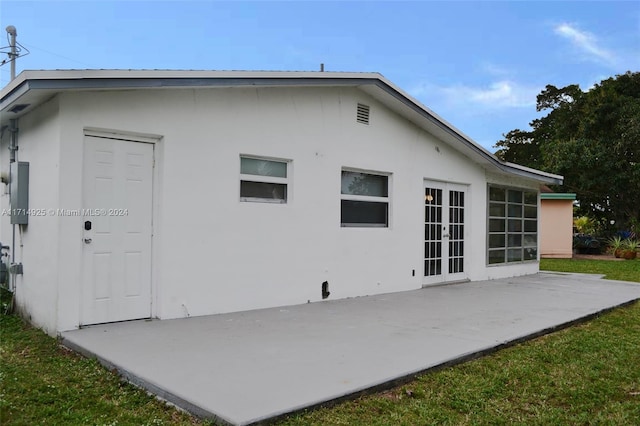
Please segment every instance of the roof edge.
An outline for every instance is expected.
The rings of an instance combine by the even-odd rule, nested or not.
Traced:
[[[240,70],[236,71],[204,70],[167,70],[111,69],[70,69],[66,70],[24,70],[0,90],[0,98],[4,98],[7,94],[26,81],[51,80],[67,80],[90,79],[100,80],[139,79],[203,79],[212,78],[221,79],[225,78],[296,79],[314,78],[353,79],[381,79],[382,74],[374,72],[349,72],[327,71],[254,71]]]
[[[550,184],[561,185],[564,179],[564,176],[549,173],[517,164],[503,161],[487,150],[446,120],[420,102],[380,74],[378,80],[385,85],[396,94],[396,98],[401,97],[409,104],[414,106],[420,109],[422,114],[427,114],[434,121],[464,144],[502,171],[509,174],[514,174],[531,179]]]
[[[297,79],[302,84],[308,84],[312,81],[328,84],[362,85],[371,84],[383,90],[421,115],[466,147],[467,156],[474,155],[506,174],[511,174],[545,183],[558,185],[563,183],[563,177],[512,163],[504,162],[465,134],[379,73],[370,72],[282,71],[223,71],[201,70],[144,70],[110,69],[88,70],[23,70],[19,75],[0,91],[0,105],[3,109],[27,92],[38,89],[64,90],[69,88],[72,80],[81,81],[80,88],[94,88],[98,86],[97,82],[104,81],[107,86],[121,79],[124,86],[131,88],[156,87],[165,87],[174,86],[179,80],[182,84],[201,85],[207,80],[227,80],[231,84],[280,84],[280,79],[283,83],[296,84]],[[147,84],[140,84],[147,79]]]
[[[542,182],[557,185],[562,185],[564,181],[564,177],[561,175],[554,174],[531,168],[514,163],[506,162],[501,162],[504,166],[504,167],[514,171],[515,174],[524,175],[529,175]]]

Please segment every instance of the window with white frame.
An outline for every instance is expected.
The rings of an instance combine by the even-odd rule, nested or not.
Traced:
[[[343,170],[341,177],[341,227],[389,227],[389,176],[385,175]]]
[[[537,260],[537,236],[538,222],[537,192],[489,185],[488,190],[488,249],[487,264],[501,264]]]
[[[250,202],[287,203],[288,183],[288,167],[289,163],[286,161],[244,156],[240,156],[240,200]]]

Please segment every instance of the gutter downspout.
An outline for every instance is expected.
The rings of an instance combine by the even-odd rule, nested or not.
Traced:
[[[10,130],[11,134],[9,150],[10,152],[10,171],[11,169],[11,164],[16,162],[16,152],[18,149],[18,119],[10,119]],[[11,265],[15,264],[16,240],[16,224],[12,224],[12,236],[11,255],[11,259],[10,263]],[[10,287],[12,292],[15,292],[16,285],[15,280],[16,279],[15,274],[10,274]],[[11,183],[9,186],[9,198],[11,201]],[[13,176],[10,176],[10,180],[14,178]]]

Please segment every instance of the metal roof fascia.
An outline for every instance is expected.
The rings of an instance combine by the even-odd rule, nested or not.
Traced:
[[[16,79],[45,80],[110,79],[214,79],[236,78],[249,79],[253,78],[266,79],[272,78],[276,79],[327,78],[337,78],[341,79],[350,78],[362,79],[369,78],[380,78],[381,74],[373,72],[338,72],[328,71],[324,72],[316,71],[228,71],[194,70],[133,69],[91,69],[79,70],[69,69],[67,70],[29,70],[21,72]]]
[[[31,89],[30,82],[26,81],[21,83],[6,94],[0,101],[0,111],[6,114],[5,108],[6,108],[25,94]]]
[[[545,172],[535,169],[520,165],[515,163],[505,162],[503,164],[505,168],[516,173],[523,173],[545,179],[545,183],[549,183],[559,185],[563,184],[564,178],[563,176]]]
[[[498,160],[479,146],[469,140],[457,131],[421,106],[393,87],[383,80],[377,80],[375,84],[379,87],[387,92],[403,103],[411,108],[416,112],[427,118],[432,122],[448,133],[464,143],[477,152],[488,159],[494,162]]]
[[[296,78],[289,76],[262,78],[253,76],[249,77],[201,77],[195,78],[165,77],[161,78],[145,77],[122,78],[112,77],[101,78],[91,77],[57,79],[55,78],[29,79],[29,73],[22,74],[22,81],[5,95],[0,103],[0,107],[4,108],[31,90],[51,90],[60,91],[77,89],[81,90],[102,89],[129,89],[191,87],[201,87],[280,86],[353,86],[365,84],[371,84],[377,79],[372,76],[362,78],[350,76],[345,78],[335,77],[318,77],[308,76]]]
[[[163,77],[159,78],[147,77],[92,77],[88,75],[68,79],[46,78],[41,79],[29,78],[30,74],[25,72],[21,77],[22,81],[2,99],[2,105],[10,95],[14,100],[30,90],[110,89],[180,87],[251,86],[355,86],[372,84],[388,93],[403,104],[436,125],[442,130],[461,142],[468,148],[504,172],[538,180],[546,183],[559,184],[563,183],[561,177],[537,173],[532,170],[525,170],[503,162],[463,135],[449,124],[444,122],[421,105],[397,89],[378,74],[369,74],[365,77],[348,76],[343,78],[335,76],[328,77],[316,76],[306,76],[297,78],[290,74],[283,74],[266,78],[257,76],[244,77],[240,76],[220,77]]]
[[[29,73],[25,71],[23,71],[0,90],[0,96],[3,100],[5,98],[26,82],[29,81],[27,77]]]
[[[564,177],[555,175],[549,175],[543,172],[537,173],[531,171],[525,170],[518,168],[506,164],[497,166],[503,171],[510,174],[518,176],[536,180],[540,182],[557,185],[562,185]]]
[[[295,78],[240,78],[98,78],[69,79],[59,80],[49,79],[31,81],[30,88],[36,90],[40,89],[55,90],[86,89],[104,89],[135,88],[210,87],[221,86],[226,87],[235,86],[354,86],[365,84],[371,84],[373,80],[369,79],[347,78],[315,78],[311,77]]]
[[[380,78],[375,83],[375,85],[393,96],[404,104],[408,106],[418,113],[427,118],[446,132],[453,136],[487,160],[488,160],[495,166],[502,171],[509,174],[513,174],[547,183],[556,184],[562,184],[562,178],[554,175],[548,175],[543,172],[536,173],[532,169],[528,170],[524,170],[503,162],[498,159],[493,155],[489,153],[472,141],[470,141],[449,125],[443,122],[437,117],[396,89]]]

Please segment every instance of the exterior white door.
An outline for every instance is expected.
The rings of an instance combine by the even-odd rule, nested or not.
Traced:
[[[424,195],[425,209],[424,213],[425,223],[424,265],[423,285],[427,285],[468,279],[465,269],[465,226],[466,186],[440,182],[426,181]]]
[[[84,143],[83,198],[83,270],[81,320],[82,325],[146,318],[151,317],[151,253],[153,162],[154,144],[87,136]]]

